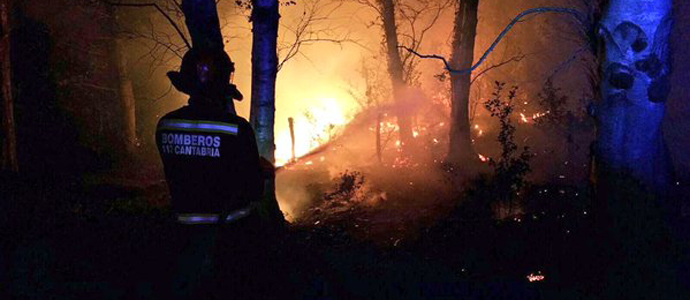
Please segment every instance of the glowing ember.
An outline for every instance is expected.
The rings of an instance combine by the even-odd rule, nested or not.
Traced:
[[[550,111],[547,111],[543,113],[540,112],[533,114],[532,119],[535,120],[544,116],[550,113]]]
[[[522,113],[520,113],[521,120],[523,123],[527,123],[529,122],[525,115]]]
[[[415,163],[412,163],[411,159],[408,157],[402,157],[398,156],[400,157],[396,157],[392,165],[390,165],[394,168],[399,168],[414,167],[419,165]]]
[[[488,162],[489,160],[488,158],[480,154],[478,154],[479,159],[483,162]]]
[[[530,282],[534,282],[541,281],[545,279],[545,276],[543,275],[539,272],[537,272],[537,274],[532,273],[527,276],[527,278],[529,281]]]
[[[478,131],[477,135],[480,136],[484,135],[483,134],[483,131],[478,124],[475,124],[474,127],[474,129]]]

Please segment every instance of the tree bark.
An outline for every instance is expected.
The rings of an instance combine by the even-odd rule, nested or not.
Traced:
[[[456,164],[463,163],[478,162],[478,158],[473,149],[471,137],[471,127],[469,121],[469,103],[471,80],[471,72],[450,72],[451,84],[451,107],[450,126],[449,147],[447,161]],[[454,35],[452,46],[453,51],[450,62],[451,67],[456,70],[463,70],[471,68],[474,60],[474,49],[478,19],[477,17],[479,0],[461,0],[458,4],[455,18]]]
[[[289,127],[291,140],[291,162],[295,162],[296,161],[295,144],[295,139],[294,124],[294,120],[291,116],[290,118],[288,118]]]
[[[126,56],[122,39],[117,38],[115,42],[116,44],[116,51],[119,82],[119,93],[122,110],[122,117],[124,136],[124,141],[126,149],[129,154],[133,154],[135,152],[137,144],[136,126],[136,101],[134,95],[132,82],[129,75]]]
[[[11,75],[12,73],[10,51],[11,43],[11,24],[10,20],[11,12],[11,4],[10,0],[0,0],[0,97],[2,100],[2,135],[1,139],[2,155],[1,167],[3,171],[18,172],[17,145],[13,98],[12,91],[12,82]]]
[[[378,112],[377,114],[376,133],[376,137],[375,141],[376,145],[376,154],[378,163],[382,163],[382,154],[381,135],[381,131],[382,113]]]
[[[216,1],[212,0],[183,0],[181,6],[185,16],[185,22],[192,39],[192,44],[194,48],[217,49],[223,49],[224,47],[220,24],[217,9]]]
[[[277,40],[279,20],[279,2],[275,0],[253,0],[251,17],[253,37],[252,52],[252,87],[250,117],[250,121],[254,129],[260,156],[272,164],[275,164],[275,142],[274,137],[276,81],[278,61],[277,52]],[[261,210],[265,217],[271,220],[283,220],[283,216],[278,207],[275,194],[275,178],[273,177],[265,181],[265,187]]]
[[[409,149],[413,142],[412,134],[411,121],[407,106],[410,106],[405,100],[405,89],[404,72],[403,65],[399,50],[399,43],[397,33],[397,26],[395,18],[395,5],[394,0],[380,0],[381,10],[381,17],[383,22],[386,51],[388,58],[388,71],[391,81],[394,100],[396,104],[396,113],[399,130],[399,136],[404,154],[409,154]]]
[[[671,182],[671,170],[670,161],[662,133],[662,121],[670,88],[669,37],[672,25],[672,0],[640,0],[633,3],[623,0],[611,0],[603,14],[600,31],[605,47],[601,61],[602,78],[601,87],[601,102],[596,107],[594,113],[597,120],[597,144],[596,148],[598,181],[611,176],[623,176],[633,180],[652,193],[666,192]]]
[[[278,10],[279,5],[277,0],[254,0],[251,19],[253,26],[252,65],[252,87],[250,119],[256,133],[260,155],[270,162],[275,164],[274,124],[275,120],[275,101],[277,66],[277,41],[279,14]]]

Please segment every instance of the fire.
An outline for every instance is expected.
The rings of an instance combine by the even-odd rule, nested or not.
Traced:
[[[483,135],[483,131],[477,123],[476,125],[475,123],[474,128],[477,132],[477,136],[481,136]]]
[[[298,157],[303,156],[324,143],[329,141],[335,133],[351,120],[351,115],[352,109],[347,109],[352,106],[351,101],[344,101],[334,97],[317,97],[311,102],[315,104],[305,111],[302,115],[294,116],[295,122],[295,155]],[[280,131],[276,132],[276,165],[280,166],[286,163],[290,160],[292,155],[291,151],[292,143],[289,128],[281,127],[276,126]]]
[[[524,123],[529,123],[529,121],[526,116],[522,113],[520,113],[521,121]]]
[[[478,156],[480,160],[480,161],[484,162],[488,162],[489,160],[488,158],[480,154],[478,154]]]
[[[537,274],[532,273],[527,276],[528,281],[530,282],[534,282],[541,281],[545,279],[545,276],[543,275],[539,272],[537,272]]]
[[[550,111],[547,111],[543,113],[540,112],[533,114],[532,119],[535,120],[544,116],[550,113]]]

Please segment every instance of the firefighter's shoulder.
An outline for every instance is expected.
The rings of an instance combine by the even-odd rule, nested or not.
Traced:
[[[240,116],[232,114],[228,114],[227,118],[227,122],[238,125],[237,126],[240,134],[245,134],[250,132],[253,133],[253,132],[252,128],[250,124],[247,120]]]
[[[167,113],[167,114],[163,115],[159,120],[159,126],[161,122],[161,121],[165,120],[187,118],[189,115],[188,106],[185,106],[180,108]]]

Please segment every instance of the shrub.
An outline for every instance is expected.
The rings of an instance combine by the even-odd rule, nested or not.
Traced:
[[[493,180],[493,187],[496,198],[494,200],[506,203],[510,206],[508,214],[512,213],[512,207],[516,198],[527,183],[525,177],[532,170],[529,163],[533,154],[530,152],[528,147],[523,147],[522,151],[518,153],[518,147],[515,141],[515,132],[516,128],[511,119],[514,108],[513,102],[516,97],[518,87],[514,87],[509,91],[507,101],[502,100],[502,94],[505,87],[505,83],[496,82],[496,90],[492,95],[493,97],[484,104],[485,108],[490,112],[492,117],[498,118],[500,125],[500,131],[497,139],[501,146],[501,155],[497,160],[490,159],[489,164],[494,169]]]
[[[324,200],[331,202],[337,201],[348,202],[360,200],[361,196],[362,196],[360,192],[364,182],[364,178],[360,172],[347,170],[342,173],[339,176],[333,191],[324,195]]]

